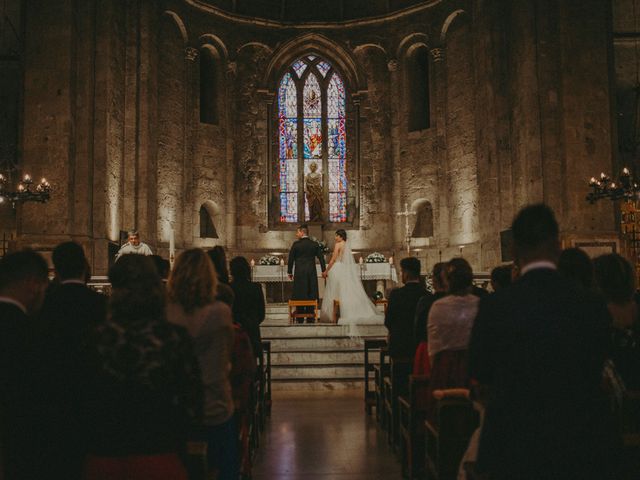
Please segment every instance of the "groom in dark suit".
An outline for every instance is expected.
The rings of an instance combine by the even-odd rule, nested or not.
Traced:
[[[290,279],[293,279],[293,285],[292,300],[318,300],[319,296],[315,258],[319,260],[322,272],[324,273],[326,269],[325,260],[318,243],[310,239],[308,235],[308,227],[305,223],[297,227],[296,234],[297,239],[290,249],[288,260],[288,274]],[[309,311],[305,307],[305,311]]]

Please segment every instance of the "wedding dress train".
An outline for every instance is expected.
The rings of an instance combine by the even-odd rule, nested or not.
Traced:
[[[357,325],[379,325],[384,323],[384,314],[378,311],[365,292],[360,276],[359,267],[355,262],[349,245],[346,241],[341,257],[337,259],[329,271],[325,288],[321,309],[321,319],[325,322],[332,322],[334,300],[338,300],[340,304],[340,312],[339,325],[350,325],[350,335],[357,336]]]

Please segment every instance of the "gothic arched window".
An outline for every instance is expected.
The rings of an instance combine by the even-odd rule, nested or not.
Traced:
[[[409,131],[416,131],[429,128],[430,124],[429,74],[429,54],[426,47],[418,47],[412,52],[408,58],[408,80],[409,123],[408,127]]]
[[[218,110],[218,106],[217,81],[218,81],[216,65],[216,59],[213,53],[207,48],[201,49],[199,57],[200,61],[200,123],[217,124],[219,119]]]
[[[309,220],[309,207],[304,191],[304,180],[314,162],[317,166],[317,171],[322,174],[323,218],[325,222],[338,223],[347,221],[346,131],[346,96],[344,83],[340,76],[328,62],[314,55],[308,55],[294,62],[281,78],[278,90],[278,140],[280,223],[295,223]]]

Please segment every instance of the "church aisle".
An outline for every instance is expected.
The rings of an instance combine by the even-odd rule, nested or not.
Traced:
[[[387,444],[385,435],[376,425],[375,417],[368,417],[364,411],[361,390],[274,392],[272,415],[262,436],[253,471],[255,480],[300,480],[304,479],[369,480],[383,479],[394,480],[402,478],[399,462]]]

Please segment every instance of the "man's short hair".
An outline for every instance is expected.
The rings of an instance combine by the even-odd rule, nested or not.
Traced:
[[[306,224],[300,224],[302,225],[298,226],[298,230],[302,231],[304,234],[308,235],[309,231],[308,225]]]
[[[559,228],[553,212],[546,204],[535,204],[523,208],[517,215],[513,222],[512,227],[514,245],[517,249],[526,250],[535,250],[548,244],[552,241],[557,241],[559,234]]]
[[[130,230],[132,231],[128,231],[127,235],[128,237],[135,236],[139,236],[139,232],[136,230]]]
[[[491,280],[497,288],[505,288],[512,283],[512,265],[501,265],[494,268],[491,272]]]
[[[83,279],[87,269],[87,260],[85,256],[83,248],[75,242],[70,241],[59,244],[53,251],[52,256],[53,264],[59,278],[63,280],[74,278],[78,278]]]
[[[409,257],[403,258],[400,262],[400,266],[403,271],[408,275],[413,278],[419,278],[421,270],[421,264],[419,259],[415,257]]]
[[[32,278],[44,281],[48,281],[48,267],[47,263],[41,255],[30,249],[26,249],[18,252],[8,254],[0,260],[0,291],[4,290],[12,284]]]

